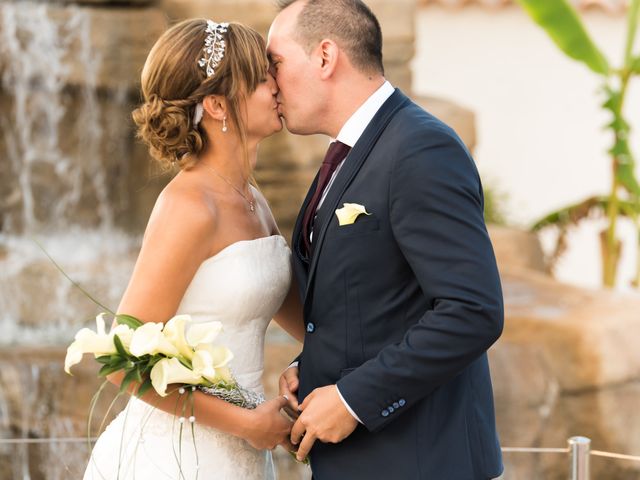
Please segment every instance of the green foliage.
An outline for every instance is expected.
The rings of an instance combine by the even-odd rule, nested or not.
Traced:
[[[489,185],[484,187],[484,216],[486,224],[505,225],[508,223],[505,211],[505,206],[507,202],[507,195],[503,192],[499,191],[493,186]]]
[[[566,0],[518,0],[527,13],[542,27],[561,50],[570,57],[582,62],[595,72],[601,74],[609,74],[609,62],[593,42],[575,11]]]
[[[114,341],[115,346],[118,353],[122,358],[127,358],[128,354],[118,335],[114,335],[113,339]]]
[[[142,321],[132,316],[125,314],[117,314],[116,319],[117,323],[122,325],[126,325],[134,330],[138,328],[143,325]]]
[[[582,62],[603,78],[604,103],[600,106],[611,114],[611,121],[604,127],[612,133],[613,143],[608,151],[612,161],[613,178],[611,191],[607,197],[592,197],[549,214],[535,223],[531,229],[537,230],[553,225],[560,228],[560,234],[557,241],[555,259],[563,251],[567,227],[595,214],[606,214],[609,226],[601,235],[604,285],[610,287],[614,286],[618,261],[620,257],[620,242],[616,236],[617,217],[624,216],[632,218],[640,234],[638,215],[640,211],[640,185],[635,175],[635,161],[628,139],[632,129],[624,116],[623,109],[630,77],[640,74],[640,55],[634,55],[632,50],[640,16],[640,0],[632,0],[627,19],[627,31],[622,69],[611,69],[607,60],[592,40],[573,8],[567,0],[518,0],[525,10],[547,33],[565,54],[572,58]],[[640,279],[640,262],[636,278]],[[640,257],[640,242],[637,250]]]
[[[151,378],[146,378],[142,383],[136,394],[137,397],[141,397],[148,391],[152,388]]]
[[[539,231],[547,227],[554,226],[564,230],[569,227],[578,225],[580,221],[589,218],[593,218],[604,217],[610,206],[610,197],[596,196],[562,208],[548,214],[539,220],[530,228],[534,231]],[[619,201],[620,215],[633,219],[636,215],[640,214],[640,208],[636,203],[627,201]]]

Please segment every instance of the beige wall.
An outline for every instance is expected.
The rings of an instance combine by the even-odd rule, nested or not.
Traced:
[[[600,108],[601,98],[596,95],[600,80],[582,65],[565,57],[536,25],[517,7],[494,9],[475,7],[452,9],[430,6],[421,9],[417,17],[416,56],[413,61],[414,91],[420,94],[432,94],[453,100],[475,111],[478,138],[475,156],[486,183],[508,194],[508,213],[513,221],[526,226],[545,213],[593,194],[607,192],[611,181],[610,161],[605,153],[612,140],[600,129],[609,119]],[[560,278],[586,286],[599,286],[599,248],[595,234],[602,225],[593,223],[580,229],[572,236],[570,248],[557,273]],[[623,50],[624,16],[611,16],[595,10],[583,15],[589,30],[606,54],[618,65]],[[621,282],[627,283],[633,273],[636,260],[632,245],[636,238],[631,227],[623,222],[620,229],[626,243],[620,273]],[[640,89],[637,80],[629,92],[627,111],[631,124],[637,126],[631,142],[640,154]]]

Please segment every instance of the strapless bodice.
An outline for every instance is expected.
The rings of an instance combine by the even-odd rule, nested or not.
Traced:
[[[263,367],[264,338],[267,326],[281,305],[288,292],[291,279],[290,251],[284,238],[280,234],[251,240],[244,240],[233,243],[202,263],[188,287],[176,313],[189,314],[195,322],[221,321],[223,330],[216,342],[229,348],[235,355],[229,366],[241,385],[247,388],[261,390],[261,379]]]

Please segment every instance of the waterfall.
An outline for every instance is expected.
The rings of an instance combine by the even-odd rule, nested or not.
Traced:
[[[156,9],[136,6],[123,13],[124,6],[98,5],[85,6],[28,1],[8,2],[0,0],[0,479],[64,480],[81,477],[90,452],[85,443],[54,442],[55,438],[84,437],[90,400],[100,384],[95,366],[89,361],[77,367],[72,378],[63,372],[64,351],[78,329],[84,326],[95,327],[94,318],[101,310],[57,270],[38,244],[58,263],[70,277],[110,309],[116,309],[130,277],[139,243],[137,216],[154,199],[157,189],[145,184],[146,150],[135,148],[130,113],[133,107],[132,94],[137,88],[135,68],[141,67],[150,42],[164,22],[149,22],[149,30],[131,37],[124,16],[132,16],[133,23],[160,17]],[[92,433],[96,433],[112,397],[108,393],[98,407]],[[28,439],[44,440],[44,443],[24,443]],[[110,55],[114,45],[119,50],[116,58]]]
[[[114,211],[109,191],[116,191],[118,200],[124,198],[122,186],[114,186],[107,169],[116,162],[119,170],[126,174],[126,158],[120,146],[130,133],[123,125],[122,117],[110,118],[104,106],[119,105],[123,112],[127,109],[126,89],[113,92],[99,91],[98,78],[102,62],[102,52],[92,47],[92,19],[87,9],[77,6],[62,7],[30,2],[0,3],[0,90],[3,100],[9,103],[0,115],[0,170],[0,319],[0,345],[52,343],[63,344],[70,340],[75,330],[95,316],[97,307],[87,300],[57,271],[32,239],[37,238],[45,248],[70,275],[111,308],[116,308],[132,268],[135,239],[114,226]]]
[[[97,98],[96,77],[100,64],[100,52],[92,51],[90,42],[91,24],[85,9],[73,6],[67,8],[62,22],[52,17],[47,4],[19,3],[7,3],[2,5],[0,33],[0,55],[3,59],[2,84],[3,93],[12,100],[13,116],[0,116],[8,160],[3,160],[4,165],[17,180],[9,198],[20,204],[19,215],[9,215],[2,229],[6,232],[46,230],[51,224],[59,228],[74,222],[69,216],[86,199],[87,189],[96,200],[97,225],[109,227],[113,220],[108,202],[105,172],[98,151],[103,132],[100,121],[101,113]],[[81,90],[79,105],[71,117],[69,113],[73,87]],[[71,150],[62,143],[70,136],[78,139],[77,148]],[[76,70],[82,68],[82,83],[74,86]],[[71,51],[78,53],[78,58],[68,58]]]
[[[62,443],[50,442],[37,444],[29,443],[1,443],[2,438],[22,439],[47,438],[65,438],[82,436],[81,432],[87,432],[84,422],[87,406],[83,403],[76,405],[63,405],[74,398],[74,394],[66,395],[60,393],[59,373],[60,363],[55,354],[48,353],[30,363],[22,363],[0,357],[0,478],[27,480],[31,479],[64,480],[81,477],[90,451],[86,443]],[[52,415],[52,410],[72,411],[75,407],[77,412],[71,416]],[[103,419],[97,418],[93,428],[97,430],[97,423]],[[29,350],[18,350],[18,354],[26,354]],[[95,388],[91,381],[89,386],[87,390]],[[63,386],[67,388],[72,387],[73,382]],[[105,396],[105,401],[110,401],[110,396]]]

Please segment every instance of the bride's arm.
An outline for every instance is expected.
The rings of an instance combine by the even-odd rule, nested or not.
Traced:
[[[302,343],[305,335],[302,307],[295,275],[293,275],[289,292],[282,305],[274,317],[274,320],[288,333],[297,340]]]
[[[260,405],[254,411],[242,408],[196,390],[193,394],[195,423],[202,424],[244,439],[256,449],[272,449],[281,443],[290,451],[295,448],[289,443],[291,422],[283,417],[280,410],[288,404],[286,397],[279,396]],[[161,398],[152,388],[140,398],[154,407],[171,414],[182,416],[183,409],[187,418],[191,416],[191,404],[186,394],[181,394],[177,391],[180,385],[169,385],[167,389],[168,395]],[[109,376],[109,380],[119,386],[124,377],[122,373],[118,372]],[[127,391],[133,396],[136,392],[137,386],[130,386]]]
[[[145,234],[141,250],[130,281],[118,309],[118,313],[126,313],[146,322],[164,322],[175,315],[183,295],[203,260],[221,248],[216,248],[216,218],[214,206],[196,191],[183,189],[171,184],[159,197],[150,218]],[[283,396],[265,403],[255,410],[246,410],[197,391],[194,395],[196,421],[246,439],[256,448],[272,448],[286,439],[291,425],[279,412],[282,404],[286,403]],[[180,399],[177,392],[161,398],[152,388],[142,399],[157,408],[173,414]],[[113,384],[120,385],[124,376],[119,372],[108,377]],[[170,384],[168,391],[175,391],[179,386]],[[128,393],[135,393],[135,387],[131,387]],[[180,404],[177,412],[183,412]]]
[[[216,245],[216,214],[214,205],[197,191],[187,191],[180,186],[170,185],[160,194],[149,219],[140,251],[131,278],[118,308],[118,312],[131,315],[145,322],[165,322],[175,315],[184,294],[200,265],[212,252]]]

